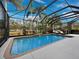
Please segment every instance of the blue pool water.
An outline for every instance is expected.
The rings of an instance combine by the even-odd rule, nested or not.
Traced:
[[[30,37],[26,37],[18,38],[14,39],[13,44],[11,50],[11,54],[14,55],[23,54],[21,53],[32,51],[34,49],[39,48],[48,44],[55,42],[64,38],[64,37],[56,35],[48,34],[49,35],[36,36]]]

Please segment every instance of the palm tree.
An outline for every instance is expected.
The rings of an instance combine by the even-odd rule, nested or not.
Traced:
[[[32,3],[29,10],[28,11],[27,16],[28,18],[29,14],[36,14],[36,13],[41,11],[41,10],[45,8],[45,6],[42,6],[34,8],[32,7]]]
[[[19,1],[15,0],[3,0],[6,2],[10,2],[14,4],[17,8],[17,9],[21,10],[25,8],[21,6],[21,4],[23,0],[17,0]]]

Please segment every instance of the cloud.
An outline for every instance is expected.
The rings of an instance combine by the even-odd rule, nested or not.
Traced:
[[[66,16],[71,15],[75,13],[70,13],[65,15],[63,16]]]
[[[64,7],[68,5],[64,3],[63,3],[59,4],[58,3],[57,7]]]
[[[32,20],[36,17],[34,16],[28,16],[28,18],[26,16],[27,21],[29,19]],[[39,19],[39,16],[37,16],[36,19]]]
[[[46,3],[44,1],[40,0],[35,0],[36,2],[41,3]]]

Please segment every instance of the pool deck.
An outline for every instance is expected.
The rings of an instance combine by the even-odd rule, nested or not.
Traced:
[[[38,49],[34,51],[24,55],[17,58],[11,58],[14,59],[79,59],[79,35],[72,34],[74,35],[70,34],[67,36],[73,36],[75,37],[67,38],[66,38],[63,40],[58,41],[54,43],[48,45],[42,48]],[[7,41],[0,49],[0,59],[6,59],[4,57],[4,53],[7,47],[11,40],[11,39]]]

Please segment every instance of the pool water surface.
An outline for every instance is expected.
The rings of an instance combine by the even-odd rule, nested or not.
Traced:
[[[40,48],[41,47],[49,44],[55,42],[59,40],[62,40],[64,37],[58,35],[48,34],[46,35],[38,36],[28,37],[16,38],[14,39],[13,44],[11,50],[11,54],[13,55],[17,55],[27,52],[34,50],[32,49]]]

